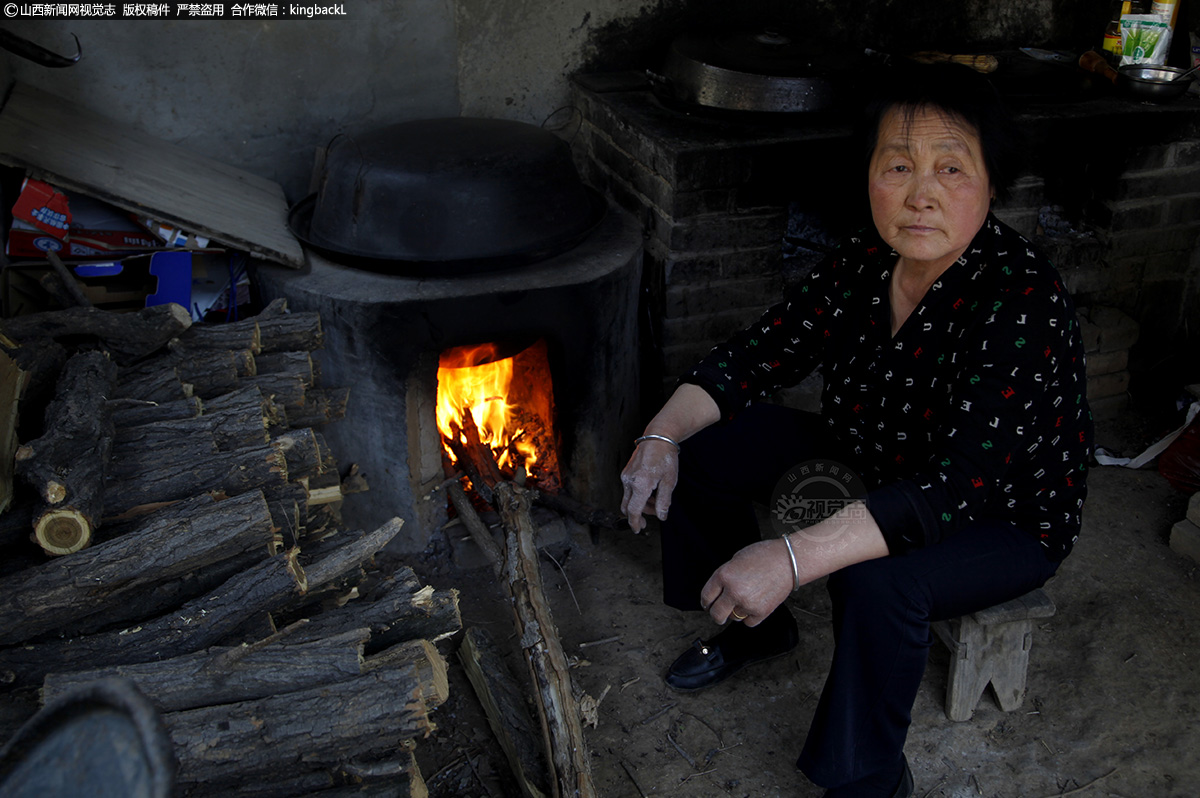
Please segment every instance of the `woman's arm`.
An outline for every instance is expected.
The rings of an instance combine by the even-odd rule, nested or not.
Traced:
[[[743,548],[729,561],[716,570],[701,592],[701,603],[717,623],[724,624],[734,609],[746,616],[745,625],[755,626],[788,597],[798,582],[802,585],[856,563],[887,556],[889,551],[878,524],[862,502],[854,502],[833,516],[803,530],[788,534],[795,555],[796,569],[794,574],[787,546],[781,538],[762,541]]]
[[[634,532],[640,532],[645,526],[644,514],[652,512],[662,521],[667,518],[672,493],[678,478],[678,452],[676,446],[666,441],[652,438],[638,445],[621,474],[623,493],[621,512],[626,515]],[[678,388],[660,411],[647,425],[644,435],[658,435],[680,443],[704,428],[720,420],[720,412],[716,403],[704,389],[692,384],[683,384]],[[649,504],[653,495],[654,507]]]

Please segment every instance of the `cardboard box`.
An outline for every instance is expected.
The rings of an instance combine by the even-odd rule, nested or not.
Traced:
[[[67,195],[46,183],[27,178],[22,185],[22,191],[12,209],[13,221],[4,250],[11,257],[43,258],[49,250],[71,259],[110,258],[164,247],[164,243],[134,221],[126,212],[86,195]]]

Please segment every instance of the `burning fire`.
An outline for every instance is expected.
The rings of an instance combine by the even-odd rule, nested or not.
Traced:
[[[536,405],[544,404],[548,411],[551,400],[526,402],[529,386],[513,379],[518,370],[515,364],[517,357],[503,357],[496,343],[459,347],[443,352],[439,361],[436,418],[438,429],[445,440],[443,444],[453,462],[455,457],[447,441],[454,440],[465,442],[463,410],[469,411],[483,443],[491,449],[501,469],[513,471],[520,465],[531,475],[547,453],[539,451],[538,441],[548,439],[549,418],[542,418]],[[541,348],[544,357],[544,343]]]

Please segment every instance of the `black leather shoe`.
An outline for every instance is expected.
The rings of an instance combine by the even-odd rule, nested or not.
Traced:
[[[697,691],[720,683],[748,665],[782,656],[795,648],[800,640],[794,620],[785,610],[779,610],[757,627],[750,628],[736,622],[707,642],[699,639],[673,662],[666,673],[665,680],[669,687],[682,692]]]

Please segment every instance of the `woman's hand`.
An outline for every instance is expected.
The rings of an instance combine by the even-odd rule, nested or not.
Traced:
[[[630,526],[635,533],[639,533],[646,525],[644,515],[653,513],[660,521],[667,518],[672,493],[678,481],[679,470],[678,451],[674,445],[666,441],[652,439],[644,441],[636,447],[629,461],[621,473],[623,492],[621,513],[627,516]]]
[[[791,563],[785,544],[780,538],[755,543],[738,551],[730,561],[719,567],[705,585],[701,593],[701,604],[718,624],[724,624],[728,619],[741,620],[748,626],[755,626],[785,600],[792,590],[794,581]],[[739,617],[731,616],[735,611]]]

